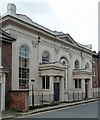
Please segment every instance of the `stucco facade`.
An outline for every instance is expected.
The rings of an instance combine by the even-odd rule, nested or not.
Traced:
[[[59,94],[57,99],[54,97],[52,97],[52,101],[54,101],[54,99],[58,101],[64,101],[67,99],[65,93],[70,92],[70,93],[75,92],[87,92],[87,96],[85,97],[91,97],[92,81],[92,55],[91,46],[84,46],[74,41],[72,37],[70,35],[55,31],[52,31],[36,23],[35,23],[29,18],[25,15],[17,14],[16,11],[16,6],[13,4],[8,4],[7,12],[2,18],[2,26],[3,30],[4,30],[12,35],[16,40],[12,45],[12,88],[11,86],[12,91],[27,91],[28,89],[29,102],[29,106],[32,105],[32,89],[31,80],[34,79],[35,81],[34,89],[34,93],[35,95],[44,94],[51,94],[55,96],[55,91],[56,87],[57,87]],[[20,54],[19,50],[23,45],[28,47],[27,48],[29,49],[28,54],[29,52],[28,60],[29,58],[29,68],[28,66],[29,74],[29,88],[25,87],[21,88],[19,85],[19,65]],[[50,62],[46,63],[42,61],[46,58],[43,58],[43,53],[47,51],[46,55],[49,54],[49,61]],[[34,97],[35,101],[34,101],[37,105],[37,101]],[[48,85],[46,82],[49,81]],[[87,64],[88,66],[85,65]]]

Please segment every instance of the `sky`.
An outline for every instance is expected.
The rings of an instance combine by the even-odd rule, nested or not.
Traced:
[[[75,41],[84,45],[92,44],[92,50],[98,52],[98,4],[99,0],[1,0],[0,3],[0,12],[2,16],[7,10],[7,4],[9,3],[13,3],[16,5],[17,11],[18,14],[22,14],[26,15],[35,22],[51,30],[56,31],[54,30],[61,32],[70,34],[71,36]]]

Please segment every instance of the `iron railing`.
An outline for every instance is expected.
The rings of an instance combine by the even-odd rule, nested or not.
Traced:
[[[96,91],[92,91],[90,97],[85,94],[87,93],[83,92],[68,92],[64,93],[64,101],[62,102],[71,102],[83,100],[88,99],[96,98],[100,98],[100,92]],[[43,93],[39,95],[34,95],[34,105],[49,104],[51,104],[53,102],[61,102],[59,101],[54,101],[54,94],[45,94]],[[29,103],[30,105],[32,100],[30,99],[32,99],[30,95],[29,99]]]

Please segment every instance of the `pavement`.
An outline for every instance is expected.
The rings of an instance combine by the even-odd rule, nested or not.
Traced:
[[[97,99],[89,99],[80,101],[72,102],[67,103],[69,102],[63,103],[59,103],[58,105],[50,106],[46,107],[36,108],[32,110],[30,110],[27,112],[21,112],[13,110],[6,110],[2,112],[2,120],[11,119],[16,118],[21,116],[25,116],[28,115],[42,112],[51,110],[58,109],[62,108],[67,107],[78,105],[87,103],[92,102],[98,101],[100,99],[95,98]]]

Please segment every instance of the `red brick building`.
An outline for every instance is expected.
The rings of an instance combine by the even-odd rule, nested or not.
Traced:
[[[0,40],[1,56],[1,64],[2,68],[1,73],[2,73],[0,77],[1,77],[1,81],[0,88],[1,89],[0,92],[1,90],[0,97],[1,100],[0,101],[1,110],[4,110],[6,107],[6,110],[9,106],[10,100],[10,96],[9,92],[11,89],[12,81],[11,83],[12,79],[11,81],[12,77],[11,78],[12,73],[12,42],[16,41],[15,40],[12,36],[11,38],[11,35],[0,29]],[[1,97],[2,96],[4,97]]]
[[[100,88],[100,50],[97,55],[98,61],[98,88]]]
[[[92,81],[93,85],[92,83],[94,89],[95,88],[100,88],[100,52],[96,53],[94,53],[93,58],[93,62],[92,60],[93,65],[92,63],[93,73]]]

